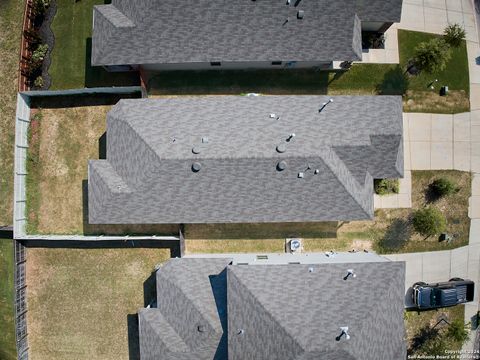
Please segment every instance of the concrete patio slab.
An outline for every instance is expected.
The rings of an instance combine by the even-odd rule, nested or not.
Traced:
[[[476,173],[474,173],[472,177],[472,196],[480,196],[480,174]]]
[[[469,244],[480,244],[480,219],[473,219],[471,220],[470,231],[470,237]]]
[[[423,3],[424,7],[436,8],[441,9],[446,9],[446,1],[440,0],[424,0]]]
[[[404,171],[411,170],[411,162],[410,147],[410,143],[408,142],[404,142]]]
[[[474,172],[479,172],[480,174],[480,142],[472,142],[470,143],[471,149],[471,171]]]
[[[470,84],[470,100],[471,110],[480,110],[480,84]]]
[[[411,170],[431,170],[431,146],[430,142],[426,141],[425,142],[421,142],[415,141],[417,142],[410,142],[411,160]]]
[[[402,16],[400,24],[399,23],[399,28],[404,29],[420,31],[425,31],[424,10],[423,4],[419,5],[414,4],[404,3],[402,9]]]
[[[442,170],[446,170],[453,169],[453,142],[431,142],[431,169]]]
[[[453,117],[454,141],[470,141],[470,113],[461,113],[459,114],[455,114]]]
[[[473,9],[473,5],[471,0],[460,0],[462,4],[462,11],[465,13],[469,14],[473,14],[474,13]]]
[[[448,26],[447,16],[447,12],[445,8],[441,9],[437,8],[424,7],[425,31],[427,32],[441,34],[444,30],[446,26]]]
[[[432,140],[437,141],[453,141],[453,116],[446,114],[432,114],[432,123],[431,134]]]
[[[452,10],[460,12],[462,12],[462,6],[461,1],[457,0],[446,0],[446,6],[448,10]]]
[[[477,111],[473,111],[470,113],[471,117],[471,125],[474,126],[480,126],[480,110],[475,110]]]
[[[470,171],[471,165],[471,157],[470,142],[465,141],[461,142],[454,142],[454,169],[464,171]]]
[[[409,126],[409,131],[410,141],[431,141],[432,118],[432,114],[418,113],[411,113],[408,118]]]
[[[471,196],[469,200],[469,210],[468,214],[471,219],[480,219],[480,196]]]

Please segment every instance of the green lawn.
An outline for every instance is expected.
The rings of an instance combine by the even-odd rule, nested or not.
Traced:
[[[50,89],[67,89],[88,87],[134,85],[139,85],[138,73],[108,73],[100,67],[91,67],[90,62],[92,29],[93,9],[93,5],[104,4],[103,0],[83,0],[79,1],[67,0],[57,0],[57,12],[51,26],[55,36],[55,44],[52,53],[52,61],[49,72],[52,77],[52,85]]]
[[[12,360],[16,359],[16,357],[14,323],[14,302],[13,269],[13,242],[14,241],[0,238],[0,330],[0,360]]]
[[[418,112],[453,113],[469,111],[469,83],[467,55],[465,42],[457,49],[452,49],[452,57],[445,70],[437,74],[422,74],[418,76],[408,76],[405,72],[407,62],[413,56],[416,45],[439,35],[399,30],[399,42],[400,64],[354,64],[349,71],[337,71],[327,72],[308,69],[282,70],[214,71],[174,71],[151,74],[147,86],[151,95],[186,94],[239,94],[251,92],[270,94],[292,94],[373,95],[377,94],[392,95],[404,95],[404,110]],[[450,95],[446,97],[439,96],[438,92],[441,85],[449,85]],[[427,87],[433,79],[438,79],[435,90],[431,90]]]

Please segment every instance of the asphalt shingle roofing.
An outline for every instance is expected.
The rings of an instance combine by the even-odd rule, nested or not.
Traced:
[[[307,1],[291,0],[288,6],[286,0],[232,0],[164,0],[160,1],[144,0],[113,0],[112,4],[94,6],[92,65],[187,63],[219,61],[232,62],[259,61],[304,61],[361,60],[361,26],[357,11],[368,12],[355,4],[355,0],[323,0]],[[398,1],[387,1],[385,5],[375,8],[383,11],[397,5]],[[298,18],[298,11],[303,11],[303,19]]]
[[[229,265],[229,259],[173,259],[157,272],[157,286],[158,308],[141,310],[139,314],[140,346],[142,359],[248,359],[263,360],[278,359],[301,360],[319,359],[368,360],[404,359],[406,355],[405,333],[403,321],[405,264],[401,262],[383,262],[295,265]],[[344,326],[348,327],[349,341],[343,337],[336,340]],[[358,276],[344,280],[348,269],[353,269]],[[212,325],[212,315],[223,327]]]
[[[326,221],[365,219],[373,217],[373,178],[403,177],[402,107],[401,98],[392,96],[338,96],[319,113],[320,106],[330,98],[323,96],[211,96],[134,100],[121,100],[107,115],[107,159],[89,161],[89,222],[107,224],[150,223],[202,223]]]

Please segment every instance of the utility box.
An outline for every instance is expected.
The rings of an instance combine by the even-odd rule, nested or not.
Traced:
[[[440,96],[444,96],[448,95],[448,90],[449,92],[448,86],[442,86],[440,90]]]

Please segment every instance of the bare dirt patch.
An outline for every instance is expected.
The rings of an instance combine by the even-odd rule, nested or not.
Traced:
[[[470,107],[469,96],[467,92],[463,90],[450,90],[447,96],[440,96],[437,88],[437,91],[415,91],[409,90],[404,97],[403,109],[407,112],[422,112],[445,113],[458,113],[470,111]]]

